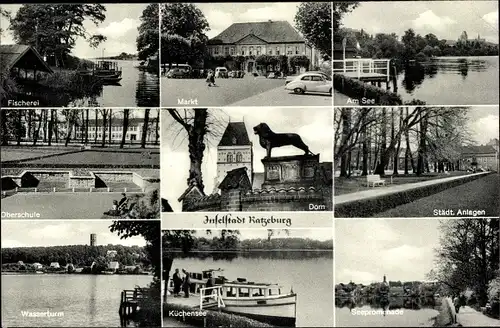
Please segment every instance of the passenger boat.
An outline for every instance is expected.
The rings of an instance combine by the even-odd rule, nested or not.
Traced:
[[[292,290],[287,293],[282,293],[282,287],[276,284],[245,282],[235,281],[237,282],[228,282],[216,287],[220,292],[223,306],[221,307],[215,302],[207,301],[207,305],[202,307],[206,309],[218,309],[223,312],[244,316],[255,320],[277,326],[295,326],[296,320],[296,308],[297,296]]]

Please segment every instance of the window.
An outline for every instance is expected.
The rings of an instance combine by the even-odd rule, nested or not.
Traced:
[[[241,49],[241,55],[245,56],[246,54],[246,48],[244,45]]]
[[[259,46],[258,45],[256,49],[257,53],[255,54],[260,55],[261,53],[261,47]]]
[[[311,76],[307,75],[301,78],[303,79],[300,80],[307,81],[311,81]]]
[[[219,54],[219,47],[215,47],[214,50],[214,54],[217,55]]]
[[[295,54],[298,55],[299,53],[299,48],[297,45],[295,48]]]
[[[249,49],[249,54],[250,56],[253,55],[253,46],[250,46]]]
[[[230,153],[228,153],[227,156],[227,162],[229,163],[233,162],[233,155]]]
[[[235,55],[235,47],[231,47],[230,50],[230,55],[233,56]]]
[[[324,81],[324,79],[320,76],[312,76],[312,81]]]
[[[229,47],[225,47],[224,49],[224,53],[226,56],[229,55]]]
[[[236,162],[242,162],[242,155],[239,151],[236,155]]]
[[[292,47],[289,46],[287,49],[287,55],[292,55],[293,54]]]
[[[280,48],[278,47],[276,47],[276,55],[280,55]]]
[[[273,51],[272,52],[272,48],[269,48],[268,53],[270,55],[272,55]]]

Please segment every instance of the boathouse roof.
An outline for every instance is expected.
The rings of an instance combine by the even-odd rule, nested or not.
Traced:
[[[1,71],[9,71],[14,67],[18,68],[35,70],[49,73],[53,73],[53,71],[47,64],[43,59],[39,53],[32,47],[28,45],[20,45],[12,44],[10,45],[0,45],[0,67]]]
[[[221,139],[218,146],[244,146],[251,145],[251,143],[247,132],[246,127],[244,122],[229,122]]]
[[[234,23],[215,37],[209,40],[209,44],[221,44],[252,43],[256,44],[275,43],[282,43],[305,42],[304,38],[298,33],[288,21],[276,21],[268,20],[270,21],[259,22]]]

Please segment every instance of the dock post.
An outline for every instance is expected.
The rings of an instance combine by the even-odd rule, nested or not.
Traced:
[[[56,187],[54,187],[53,190],[53,192],[56,192]]]

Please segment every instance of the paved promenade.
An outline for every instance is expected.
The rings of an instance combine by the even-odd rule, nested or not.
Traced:
[[[404,191],[410,190],[416,188],[424,187],[438,184],[451,181],[463,179],[464,177],[468,177],[476,175],[485,175],[491,172],[482,172],[478,173],[462,176],[457,176],[439,179],[434,179],[429,181],[425,181],[414,183],[410,183],[398,185],[390,185],[390,178],[385,178],[386,186],[375,187],[371,187],[370,189],[352,193],[335,196],[335,205],[338,205],[355,201],[383,196]]]
[[[350,98],[347,96],[341,93],[340,93],[334,89],[333,97],[334,99],[334,105],[337,106],[342,106],[349,105],[347,106],[352,106],[355,104],[348,104],[347,102]]]
[[[491,318],[483,314],[468,306],[464,306],[459,309],[459,313],[455,313],[455,309],[452,302],[451,298],[446,298],[446,300],[450,306],[453,316],[456,316],[456,322],[458,326],[471,327],[500,327],[500,320]]]

